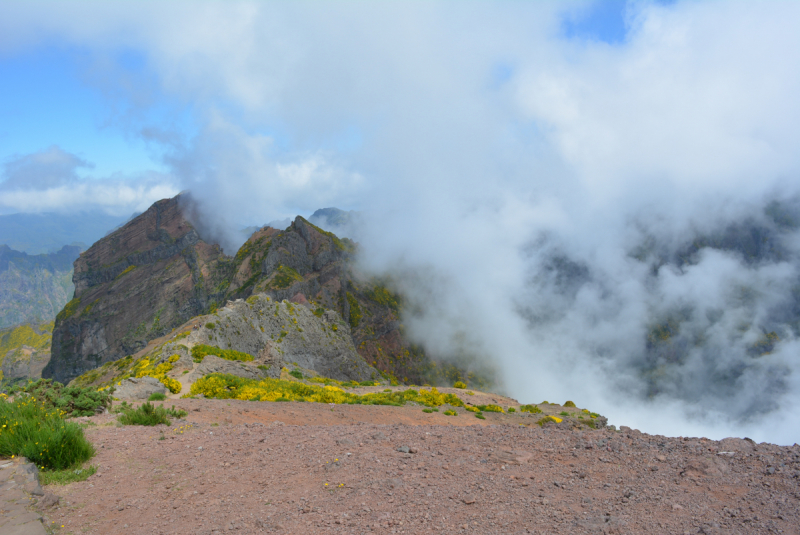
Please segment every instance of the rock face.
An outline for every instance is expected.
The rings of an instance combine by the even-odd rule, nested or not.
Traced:
[[[149,340],[165,334],[188,319],[205,311],[219,284],[217,264],[226,259],[219,247],[204,242],[193,227],[184,217],[179,205],[180,197],[156,202],[144,213],[96,243],[75,261],[73,280],[75,287],[75,296],[57,316],[53,337],[52,357],[42,376],[65,382],[106,362],[132,354],[143,348]]]
[[[81,386],[116,386],[116,398],[137,398],[133,395],[141,388],[137,376],[159,386],[174,381],[181,383],[180,393],[185,394],[192,383],[205,376],[214,373],[230,374],[249,379],[279,378],[284,368],[297,369],[307,375],[319,375],[343,381],[353,380],[358,382],[380,379],[380,373],[361,358],[354,348],[348,326],[336,312],[329,310],[316,314],[306,307],[286,301],[278,302],[263,294],[257,294],[247,299],[234,301],[212,314],[196,317],[170,335],[162,338],[135,356],[108,363],[77,378],[74,383]],[[252,360],[230,360],[216,356],[208,348],[231,351]]]
[[[114,397],[119,399],[134,400],[147,400],[153,393],[167,394],[167,389],[159,380],[152,377],[143,377],[141,378],[131,378],[121,381],[121,385],[116,386]]]

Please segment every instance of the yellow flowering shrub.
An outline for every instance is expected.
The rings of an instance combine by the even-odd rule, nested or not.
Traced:
[[[542,411],[538,406],[534,405],[527,404],[525,405],[521,405],[520,408],[520,412],[527,412],[532,414],[541,413],[542,413]]]
[[[572,408],[576,408],[576,406],[574,402],[569,400],[565,402],[563,406],[565,407]]]
[[[479,411],[481,410],[476,407],[472,406],[469,406],[465,408],[467,409],[465,410],[475,413],[481,412]]]
[[[190,395],[202,395],[208,398],[249,400],[258,401],[298,401],[343,404],[388,405],[400,406],[408,402],[414,402],[431,407],[438,406],[447,403],[454,406],[464,406],[460,399],[452,394],[444,395],[434,388],[430,391],[410,389],[403,391],[369,393],[361,395],[347,392],[337,386],[329,385],[306,384],[302,382],[268,378],[259,380],[249,379],[223,374],[211,374],[200,379],[191,386]]]
[[[562,419],[555,416],[546,416],[535,422],[539,425],[542,426],[546,423],[551,422],[555,423],[559,423],[563,421]]]
[[[453,387],[455,388],[462,389],[466,389],[466,385],[467,386],[464,382],[458,381],[454,383]]]

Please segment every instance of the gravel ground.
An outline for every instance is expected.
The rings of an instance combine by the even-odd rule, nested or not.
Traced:
[[[782,447],[733,438],[719,442],[698,438],[673,438],[643,434],[633,429],[576,431],[563,424],[536,425],[526,416],[489,414],[484,422],[463,411],[457,417],[422,413],[419,407],[339,406],[305,403],[267,403],[187,399],[174,402],[190,414],[170,427],[116,427],[114,415],[107,414],[88,419],[87,435],[97,448],[97,473],[86,481],[47,489],[63,497],[59,507],[50,511],[46,522],[60,533],[140,534],[281,533],[714,533],[800,533],[800,446]]]

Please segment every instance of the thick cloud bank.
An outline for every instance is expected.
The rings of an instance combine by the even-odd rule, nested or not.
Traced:
[[[707,2],[629,2],[625,14],[627,35],[611,44],[563,32],[564,22],[586,16],[589,3],[201,3],[180,4],[90,4],[4,5],[0,11],[0,49],[10,53],[45,36],[80,45],[107,63],[119,49],[137,49],[146,59],[144,77],[171,98],[192,103],[201,129],[185,140],[161,124],[138,131],[151,143],[159,144],[177,182],[190,189],[211,222],[227,225],[261,223],[328,206],[360,210],[366,219],[362,237],[365,269],[391,274],[420,310],[406,319],[410,332],[435,356],[465,355],[492,363],[507,392],[525,402],[570,399],[610,416],[612,422],[675,435],[742,435],[789,444],[800,436],[796,426],[785,425],[800,408],[798,333],[800,313],[798,182],[800,167],[800,32],[800,5],[795,3]]]

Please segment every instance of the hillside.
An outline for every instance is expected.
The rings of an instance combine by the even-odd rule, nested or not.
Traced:
[[[383,282],[364,277],[354,268],[357,244],[316,227],[299,216],[285,231],[267,227],[257,230],[233,257],[226,256],[217,245],[205,242],[184,215],[178,197],[154,204],[149,210],[96,243],[76,260],[74,272],[75,296],[57,316],[53,339],[53,357],[44,374],[64,383],[94,368],[141,351],[153,339],[164,336],[193,317],[214,312],[229,301],[262,294],[277,302],[286,300],[322,314],[332,311],[347,322],[353,344],[363,361],[398,381],[421,383],[462,379],[457,369],[444,371],[427,360],[421,350],[412,346],[403,335],[400,321],[401,299]]]
[[[36,325],[26,324],[0,330],[0,381],[7,385],[14,382],[41,377],[41,372],[50,359],[50,352],[53,322]]]
[[[71,298],[74,288],[72,282],[72,264],[77,259],[81,249],[77,246],[64,246],[56,253],[32,255],[12,249],[6,245],[0,245],[0,329],[29,322],[39,323],[53,320],[57,314]]]

